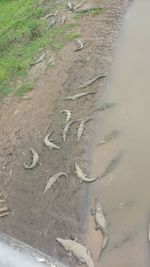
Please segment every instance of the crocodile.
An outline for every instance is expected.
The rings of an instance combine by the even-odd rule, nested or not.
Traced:
[[[63,109],[65,110],[61,110],[61,113],[65,113],[66,115],[66,125],[68,123],[71,118],[71,112],[69,110]]]
[[[107,76],[105,75],[101,75],[97,76],[94,78],[85,82],[85,83],[79,86],[78,89],[81,89],[87,87],[98,80],[99,79],[105,78]]]
[[[94,92],[85,92],[81,93],[71,96],[66,97],[67,100],[75,100],[88,95],[90,94],[93,95],[91,94],[96,94],[95,90]]]
[[[46,184],[45,188],[43,192],[44,195],[53,185],[54,187],[54,183],[55,185],[56,181],[58,181],[58,180],[61,176],[65,176],[67,179],[67,174],[63,172],[60,172],[56,174],[52,176],[51,176]]]
[[[46,56],[46,53],[44,53],[38,58],[40,59],[36,59],[38,60],[30,64],[31,66],[34,65],[38,64],[42,62]]]
[[[95,215],[96,230],[100,230],[101,231],[103,236],[102,249],[100,253],[99,258],[100,258],[102,252],[106,247],[108,243],[109,238],[108,237],[108,228],[107,230],[108,222],[107,223],[106,219],[104,215],[102,207],[99,201],[96,198],[95,203],[95,209],[96,210],[92,211],[93,215]]]
[[[103,111],[107,109],[111,108],[115,106],[115,103],[111,102],[107,103],[101,103],[100,106],[95,109],[95,111]]]
[[[63,139],[65,143],[66,139],[66,138],[71,125],[72,124],[76,122],[76,120],[71,120],[73,121],[70,121],[66,124],[64,129],[63,132]]]
[[[85,265],[88,267],[94,267],[94,263],[89,251],[88,251],[86,247],[75,241],[70,239],[66,239],[56,238],[57,241],[63,246],[66,251],[68,251],[76,257],[79,261],[79,263],[87,264]]]
[[[85,127],[85,123],[93,119],[91,118],[86,119],[82,120],[78,129],[77,134],[77,140],[79,141],[82,135],[85,128],[84,125]]]
[[[47,134],[44,139],[44,145],[50,149],[51,151],[51,149],[55,149],[59,150],[61,148],[55,144],[52,140],[50,142],[49,138],[52,134],[54,132],[50,132],[52,133]]]
[[[109,134],[105,135],[104,136],[102,140],[98,143],[98,145],[102,145],[107,143],[111,140],[115,138],[119,135],[120,131],[116,130],[112,130]]]
[[[80,168],[76,162],[75,165],[76,174],[81,181],[84,182],[90,183],[91,182],[96,181],[98,177],[90,179],[91,178],[87,178],[86,174],[84,174],[84,173]]]
[[[39,156],[37,152],[32,148],[30,150],[32,154],[32,161],[31,165],[29,165],[25,163],[24,164],[24,168],[28,170],[31,169],[33,169],[39,162]]]

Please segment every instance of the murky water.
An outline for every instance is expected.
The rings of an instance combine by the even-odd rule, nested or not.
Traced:
[[[95,176],[101,174],[111,161],[122,152],[120,160],[116,161],[113,167],[103,179],[92,184],[89,190],[91,208],[94,204],[95,197],[101,201],[109,224],[109,243],[102,255],[96,266],[111,267],[145,267],[150,266],[150,245],[148,242],[148,227],[150,216],[150,124],[149,120],[150,112],[150,0],[135,0],[126,17],[125,21],[114,57],[114,62],[112,68],[112,75],[106,90],[99,102],[114,102],[115,106],[102,112],[98,112],[96,116],[95,127],[95,132],[93,138],[94,142],[92,147],[90,159],[91,163],[91,176]],[[101,244],[101,238],[100,233],[95,231],[95,227],[93,218],[89,216],[89,221],[87,237],[88,247],[91,247],[94,259],[97,259]],[[120,135],[106,144],[97,147],[97,142],[114,129],[120,130]],[[122,207],[118,206],[123,202],[128,202]]]

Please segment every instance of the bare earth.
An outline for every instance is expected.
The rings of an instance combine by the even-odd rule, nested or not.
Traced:
[[[104,12],[97,16],[87,16],[81,19],[79,27],[81,34],[81,38],[85,44],[84,49],[75,53],[73,42],[60,51],[55,57],[55,65],[51,68],[47,68],[44,73],[38,77],[35,90],[26,98],[17,100],[10,98],[1,103],[0,110],[0,144],[1,148],[0,155],[0,181],[3,192],[8,194],[8,199],[11,212],[9,216],[0,219],[0,230],[37,248],[51,255],[60,257],[65,262],[76,263],[73,259],[69,259],[64,256],[64,252],[56,242],[56,237],[68,238],[73,237],[78,237],[86,246],[86,224],[88,200],[88,186],[80,183],[74,172],[74,163],[78,162],[81,167],[90,173],[89,161],[90,149],[92,142],[92,133],[95,128],[93,121],[86,123],[85,135],[81,137],[80,142],[77,142],[76,134],[79,123],[73,125],[65,143],[62,141],[62,132],[65,121],[64,115],[59,113],[63,109],[69,109],[72,113],[73,118],[84,118],[88,116],[94,118],[95,114],[94,109],[99,102],[108,81],[112,58],[112,54],[122,21],[130,1],[120,0],[107,0],[100,1],[100,5],[105,8]],[[48,176],[62,171],[67,173],[69,178],[68,184],[63,176],[56,184],[55,189],[51,188],[45,195],[42,195]],[[51,119],[49,131],[54,131],[53,138],[56,143],[61,147],[60,151],[55,150],[51,151],[42,145],[46,129],[50,119]],[[40,155],[40,165],[32,170],[25,170],[22,164],[30,159],[30,149],[32,146]],[[81,92],[96,91],[97,95],[89,95],[78,100],[74,101],[65,101],[66,96],[73,95]],[[89,87],[82,89],[77,89],[81,84],[101,74],[107,75],[107,78],[97,81]],[[12,176],[9,178],[12,169]]]

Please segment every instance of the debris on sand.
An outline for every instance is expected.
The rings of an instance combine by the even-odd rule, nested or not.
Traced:
[[[44,135],[45,137],[49,129],[51,122],[51,116],[48,122],[47,126],[44,133]],[[53,133],[53,132],[52,131],[52,133]]]
[[[128,201],[124,202],[122,202],[116,206],[118,207],[116,208],[120,208],[121,209],[130,207],[135,203],[133,201]]]
[[[64,25],[66,23],[67,19],[67,18],[64,14],[64,17],[63,15],[61,19],[60,19],[58,24],[60,25]]]
[[[3,217],[9,215],[10,211],[6,202],[6,200],[3,196],[1,192],[0,195],[0,217]]]
[[[88,8],[83,8],[81,9],[76,11],[76,13],[80,13],[80,12],[84,13],[91,12],[92,11],[102,9],[99,7],[86,7]]]
[[[74,9],[74,4],[72,2],[68,1],[67,6],[67,8],[71,11],[75,10]]]
[[[69,96],[65,98],[68,100],[75,100],[80,98],[91,94],[91,95],[96,94],[95,90],[94,92],[86,92],[77,94],[73,96]]]
[[[55,55],[53,54],[48,61],[48,64],[54,65],[55,63],[55,58],[54,60]]]
[[[49,138],[52,134],[54,132],[50,132],[52,133],[47,134],[44,139],[44,145],[51,150],[51,149],[55,149],[59,150],[60,148],[60,147],[56,145],[53,141],[54,140],[49,140]]]
[[[74,240],[69,239],[65,239],[57,238],[55,239],[63,246],[66,251],[68,251],[74,255],[79,261],[79,263],[82,263],[87,265],[87,267],[94,267],[94,263],[90,253],[87,248],[82,245]]]
[[[66,125],[68,123],[71,118],[71,116],[72,116],[70,111],[66,109],[63,110],[62,109],[60,113],[62,114],[63,112],[66,116]]]
[[[11,170],[10,168],[9,175],[5,180],[3,187],[6,187],[10,181],[12,177],[12,171],[13,173],[12,169]],[[1,204],[1,200],[0,198],[0,202]]]
[[[10,212],[9,211],[5,211],[7,212],[0,213],[0,217],[4,217],[10,214]]]
[[[44,53],[37,59],[38,60],[30,64],[31,66],[34,65],[41,63],[45,58],[46,57],[46,53]]]
[[[33,169],[37,164],[38,166],[39,160],[39,155],[32,147],[30,150],[32,154],[32,161],[31,165],[29,165],[25,163],[24,164],[24,168],[28,170],[31,169]]]
[[[100,258],[102,252],[106,247],[108,243],[109,238],[108,237],[108,230],[107,228],[108,224],[105,218],[104,213],[102,207],[100,203],[96,198],[95,201],[95,210],[93,211],[92,212],[95,217],[96,229],[96,230],[100,230],[102,232],[103,238],[102,249],[100,253],[99,258]]]
[[[91,178],[87,178],[87,176],[81,169],[78,165],[79,164],[75,163],[75,169],[77,177],[82,181],[80,182],[84,182],[88,183],[96,181],[98,177],[90,179]]]
[[[121,131],[116,130],[112,130],[109,134],[105,135],[104,135],[103,139],[96,145],[102,145],[107,143],[118,136],[120,132]]]
[[[44,195],[51,187],[55,185],[55,184],[61,176],[65,176],[67,179],[67,174],[62,172],[60,172],[56,174],[49,178],[48,182],[47,183],[43,192]]]
[[[49,17],[53,17],[56,16],[57,12],[56,13],[52,13],[48,14],[41,18],[41,20],[45,20],[51,18]]]
[[[83,49],[84,45],[84,43],[79,39],[77,39],[76,43],[78,47],[78,48],[73,51],[76,52]]]
[[[109,103],[101,103],[100,106],[95,109],[95,111],[103,111],[107,109],[111,108],[115,106],[115,103],[111,102]]]
[[[48,25],[48,29],[52,28],[54,26],[56,26],[54,25],[58,22],[57,21],[54,17],[53,19],[51,19]]]
[[[87,87],[98,80],[99,79],[105,78],[107,76],[103,75],[98,75],[100,76],[96,76],[96,77],[85,82],[85,83],[78,87],[78,89],[81,89]]]
[[[75,4],[69,1],[68,0],[67,7],[69,10],[74,12],[75,11],[79,9],[84,3]]]
[[[84,5],[84,3],[80,3],[80,4],[75,5],[73,11],[76,11],[78,9],[83,5]]]
[[[7,141],[7,142],[11,141],[11,140],[17,131],[19,129],[14,129],[12,133],[9,137]]]

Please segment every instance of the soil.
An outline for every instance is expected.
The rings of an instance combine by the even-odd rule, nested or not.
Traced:
[[[64,115],[59,113],[63,109],[69,109],[72,113],[73,119],[89,117],[95,118],[96,114],[94,111],[99,102],[108,82],[111,67],[112,57],[125,13],[129,5],[129,0],[103,0],[99,3],[105,10],[102,14],[95,16],[86,16],[81,19],[79,25],[79,30],[81,34],[81,38],[85,44],[84,48],[80,51],[74,52],[75,45],[71,43],[63,48],[55,57],[55,65],[51,68],[46,68],[42,74],[38,76],[34,90],[24,98],[18,99],[10,97],[1,102],[0,111],[0,144],[1,148],[0,155],[0,179],[2,191],[8,195],[8,199],[11,212],[9,216],[0,219],[0,230],[45,252],[50,255],[59,257],[62,261],[67,262],[71,265],[76,262],[65,257],[63,249],[56,242],[56,237],[67,238],[78,237],[86,246],[87,220],[89,185],[81,184],[79,180],[74,173],[74,163],[77,162],[89,175],[90,171],[90,152],[93,141],[95,128],[95,124],[92,120],[86,124],[85,133],[78,143],[76,137],[77,129],[79,122],[75,123],[72,127],[65,143],[63,142],[62,133],[64,127],[65,119]],[[46,194],[42,194],[47,180],[49,176],[62,171],[66,172],[69,178],[69,184],[63,177],[56,183],[55,188],[51,188]],[[43,144],[46,129],[50,120],[50,126],[48,131],[54,131],[52,138],[61,147],[60,151],[47,149]],[[24,170],[23,163],[30,160],[30,149],[32,146],[40,155],[40,165],[31,170]],[[97,95],[89,95],[75,101],[65,101],[65,97],[83,92],[97,90]],[[81,84],[101,74],[107,75],[107,77],[94,83],[88,87],[83,89],[77,89]],[[10,178],[11,169],[12,173]]]

